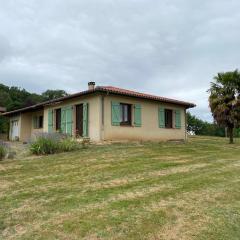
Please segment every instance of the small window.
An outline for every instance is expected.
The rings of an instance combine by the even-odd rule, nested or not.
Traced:
[[[39,129],[43,128],[43,116],[42,115],[40,116],[34,116],[33,121],[33,128],[35,129]]]
[[[173,128],[173,111],[169,109],[165,109],[165,127],[168,128]]]
[[[120,106],[120,124],[123,125],[131,125],[131,105],[129,104],[125,104],[121,103]]]
[[[61,109],[56,109],[56,130],[60,130],[61,128]]]

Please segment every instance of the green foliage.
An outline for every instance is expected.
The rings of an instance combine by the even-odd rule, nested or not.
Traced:
[[[6,117],[0,116],[0,134],[3,133],[7,133],[9,128],[9,124]]]
[[[59,150],[59,143],[53,139],[42,137],[38,137],[36,141],[32,143],[30,147],[30,151],[34,154],[39,155],[53,154],[58,152]]]
[[[230,139],[230,143],[233,143],[233,129],[240,126],[240,71],[236,70],[232,72],[218,73],[218,75],[214,77],[215,82],[212,82],[209,90],[210,94],[209,99],[209,105],[211,109],[212,114],[217,124],[223,127],[227,127],[228,129]]]
[[[3,160],[5,157],[7,153],[7,150],[6,145],[1,142],[0,143],[0,160]]]
[[[48,90],[42,93],[42,97],[43,97],[45,101],[50,100],[66,96],[68,95],[66,91],[62,90]]]
[[[220,127],[216,124],[207,122],[200,119],[193,115],[191,115],[188,111],[187,113],[187,131],[195,133],[196,135],[215,136],[224,137],[225,135],[225,129],[221,127]]]
[[[38,155],[42,155],[53,154],[63,152],[67,152],[77,150],[80,148],[80,145],[76,140],[66,136],[59,133],[53,133],[51,134],[43,134],[39,136],[37,136],[35,140],[31,143],[30,148],[31,153]]]
[[[61,145],[59,146],[61,151],[64,152],[74,151],[80,148],[80,145],[76,140],[69,137],[67,138],[65,138],[61,140],[59,144]]]

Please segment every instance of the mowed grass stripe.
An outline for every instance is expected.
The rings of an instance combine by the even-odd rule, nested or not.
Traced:
[[[224,139],[208,138],[193,138],[189,143],[185,144],[164,143],[124,144],[104,146],[93,146],[80,152],[43,157],[22,159],[15,161],[6,161],[1,163],[0,174],[3,184],[0,188],[0,235],[5,239],[199,239],[211,239],[211,234],[216,237],[227,236],[231,239],[237,239],[239,231],[234,228],[238,222],[239,204],[237,200],[240,194],[238,190],[239,182],[239,143],[229,147]],[[220,226],[224,229],[215,235],[209,225]],[[225,213],[229,218],[234,213],[233,222],[226,224]]]
[[[99,213],[102,217],[102,211],[107,212],[109,212],[109,209],[102,208],[105,206],[110,206],[114,208],[112,209],[118,210],[118,208],[122,209],[123,207],[129,211],[130,206],[140,207],[138,206],[142,204],[142,202],[145,206],[149,203],[145,200],[147,200],[151,199],[151,202],[153,202],[152,197],[148,195],[149,191],[146,191],[146,199],[143,199],[143,194],[137,193],[135,195],[130,193],[124,197],[125,196],[121,196],[117,201],[113,201],[112,204],[109,205],[105,203],[102,205],[98,205],[94,207],[96,208],[88,208],[88,211],[83,215],[84,210],[83,212],[82,210],[81,213],[78,213],[77,216],[73,213],[67,213],[67,215],[62,215],[60,218],[66,219],[63,221],[67,221],[67,217],[65,216],[70,216],[72,222],[73,221],[77,220],[73,220],[75,215],[77,219],[78,218],[78,214],[81,214],[84,220],[81,221],[85,221],[89,218],[87,216],[89,215],[95,218],[98,218]],[[154,194],[154,200],[157,200],[158,195]],[[206,197],[206,192],[202,191],[202,195]],[[169,193],[166,195],[169,197],[173,197],[173,195]],[[164,196],[163,192],[161,192],[159,196],[160,197]],[[68,223],[64,225],[66,225],[70,228],[70,223]],[[139,216],[140,213],[134,213],[138,216]],[[58,222],[58,224],[63,224],[62,222]],[[176,194],[176,191],[172,192],[172,193]],[[91,210],[96,210],[93,212],[89,211]],[[195,200],[191,197],[190,195],[191,200]],[[52,221],[54,220],[50,221],[50,222],[54,222],[56,220]],[[96,216],[94,212],[98,214]],[[125,212],[127,214],[131,212]],[[71,229],[73,229],[74,223]],[[141,211],[142,215],[143,214],[142,210]],[[142,209],[141,205],[141,208],[137,209]],[[150,193],[152,194],[151,190]],[[148,215],[149,213],[151,217],[151,215],[149,212]],[[200,198],[200,199],[204,200],[201,198]]]

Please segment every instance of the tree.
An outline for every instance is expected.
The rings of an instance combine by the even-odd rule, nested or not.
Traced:
[[[225,135],[225,129],[216,125],[215,123],[212,123],[205,121],[202,120],[193,115],[189,112],[187,112],[187,131],[190,132],[191,132],[197,135],[214,136],[224,137]],[[237,132],[236,135],[237,137]]]
[[[42,97],[47,101],[48,100],[52,100],[58,98],[63,97],[68,95],[66,91],[62,90],[48,90],[42,93]]]
[[[190,132],[191,132],[197,135],[201,135],[202,130],[204,123],[203,121],[199,119],[195,116],[190,114],[190,112],[187,112],[187,131]]]
[[[233,143],[233,132],[234,128],[239,127],[240,123],[240,71],[236,70],[232,72],[228,72],[218,73],[214,78],[215,82],[211,82],[211,86],[208,92],[210,93],[209,100],[209,104],[214,119],[218,125],[223,127],[227,127],[228,131],[229,139],[229,143]]]

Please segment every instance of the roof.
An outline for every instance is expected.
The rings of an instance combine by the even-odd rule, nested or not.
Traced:
[[[100,88],[105,91],[107,91],[111,93],[123,95],[133,97],[142,98],[147,99],[154,100],[162,102],[171,103],[188,107],[188,108],[195,107],[196,105],[192,103],[178,100],[168,98],[144,93],[134,91],[120,88],[109,86],[102,86],[98,88]]]
[[[93,89],[80,92],[66,96],[52,100],[47,101],[40,103],[27,107],[4,113],[1,115],[9,115],[21,112],[23,112],[40,109],[44,107],[45,106],[64,101],[65,100],[71,99],[85,95],[89,95],[95,93],[100,93],[115,94],[119,95],[145,99],[157,101],[166,103],[170,103],[183,106],[187,108],[191,108],[197,106],[193,103],[188,102],[157,96],[153,95],[134,91],[115,87],[111,86],[98,86]]]

